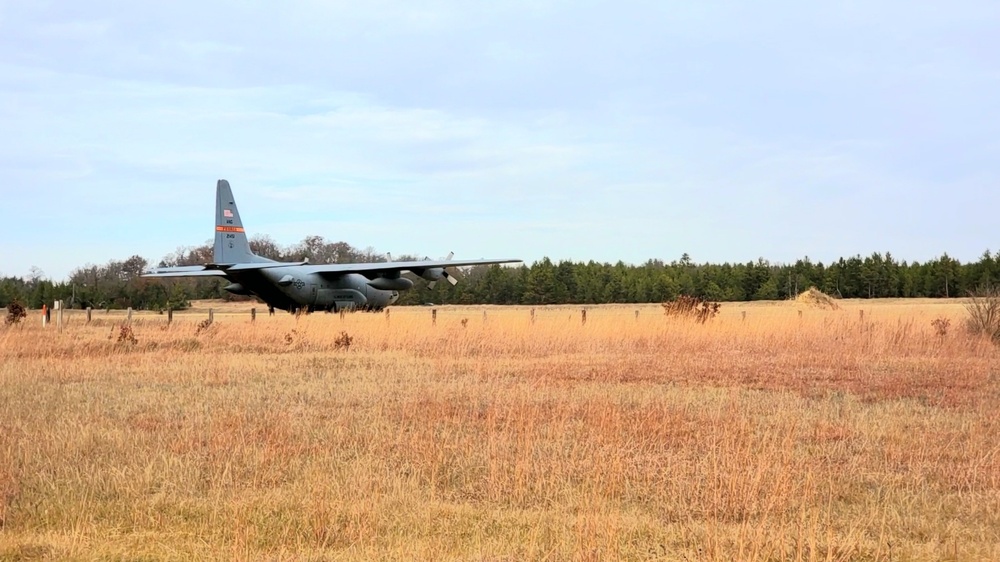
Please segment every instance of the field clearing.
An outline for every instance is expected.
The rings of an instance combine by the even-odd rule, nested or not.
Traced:
[[[88,325],[82,312],[68,310],[65,329],[42,328],[37,310],[20,326],[0,330],[0,560],[795,560],[1000,560],[1000,347],[964,333],[964,306],[957,300],[838,301],[839,311],[788,303],[724,304],[718,317],[705,324],[665,316],[658,305],[624,305],[583,307],[528,307],[400,307],[385,313],[269,315],[260,304],[251,324],[248,304],[197,303],[167,326],[165,314],[135,313],[129,338],[122,311],[95,311]],[[931,323],[940,318],[951,322],[942,336]],[[210,307],[216,322],[204,326]]]

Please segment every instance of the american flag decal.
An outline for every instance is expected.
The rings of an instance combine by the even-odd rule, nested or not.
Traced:
[[[224,217],[228,218],[232,218],[233,217],[233,213],[232,211],[228,209],[224,209],[223,213]]]

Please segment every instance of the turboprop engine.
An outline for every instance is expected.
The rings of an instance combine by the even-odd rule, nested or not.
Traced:
[[[428,288],[434,289],[433,288],[437,281],[446,280],[453,285],[459,283],[455,277],[448,273],[445,268],[431,268],[424,270],[421,274],[422,278],[429,281]]]
[[[430,268],[422,271],[419,276],[428,281],[428,288],[433,289],[437,282],[441,280],[447,280],[450,284],[455,285],[459,282],[455,275],[451,273],[445,268]],[[445,259],[446,261],[451,260],[454,254],[451,251]]]

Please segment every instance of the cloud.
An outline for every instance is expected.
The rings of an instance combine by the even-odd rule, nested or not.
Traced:
[[[57,277],[82,261],[101,262],[139,252],[151,259],[205,239],[215,178],[232,180],[243,214],[254,219],[253,230],[290,245],[309,233],[413,253],[442,253],[458,242],[470,256],[486,250],[518,256],[638,261],[688,252],[702,260],[819,258],[889,249],[901,257],[925,259],[942,250],[973,260],[990,244],[986,210],[996,203],[998,107],[991,98],[1000,81],[994,56],[1000,7],[986,2],[811,5],[782,2],[634,3],[622,9],[599,3],[537,2],[291,2],[278,9],[235,3],[118,4],[100,0],[86,3],[8,3],[0,7],[0,182],[6,204],[31,210],[0,228],[18,247],[0,257],[6,270],[26,271],[33,261]],[[55,221],[46,235],[28,236],[41,208]]]

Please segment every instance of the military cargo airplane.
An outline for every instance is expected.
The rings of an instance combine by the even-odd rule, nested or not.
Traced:
[[[444,279],[455,285],[458,281],[447,269],[465,266],[521,262],[517,259],[450,260],[444,260],[392,261],[375,263],[311,264],[307,262],[277,262],[252,253],[228,180],[218,180],[216,192],[216,218],[213,262],[201,265],[152,268],[142,276],[152,278],[193,277],[224,277],[231,283],[224,288],[232,294],[257,296],[270,307],[294,312],[333,311],[356,309],[377,310],[392,304],[398,299],[399,291],[410,289],[415,284],[401,273],[410,272],[433,283]]]

